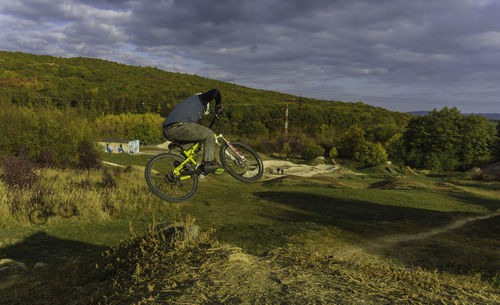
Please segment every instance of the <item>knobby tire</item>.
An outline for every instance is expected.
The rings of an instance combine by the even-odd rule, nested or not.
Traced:
[[[185,164],[181,176],[191,176],[189,179],[180,181],[173,179],[174,182],[168,179],[166,175],[170,175],[173,173],[173,169],[185,159],[179,155],[168,153],[164,153],[155,156],[147,162],[145,169],[145,178],[148,186],[155,195],[166,201],[173,202],[178,202],[186,200],[193,196],[196,192],[199,184],[198,175],[190,162]]]
[[[262,160],[254,150],[246,144],[236,141],[233,142],[225,143],[221,146],[219,156],[222,164],[226,171],[233,177],[244,182],[251,182],[259,180],[263,174],[264,168]],[[243,161],[239,154],[241,154],[246,158]],[[237,152],[229,145],[231,145],[239,152]]]

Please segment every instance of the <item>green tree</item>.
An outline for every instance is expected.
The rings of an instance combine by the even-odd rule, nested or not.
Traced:
[[[489,158],[492,151],[492,144],[495,132],[492,124],[482,117],[478,116],[464,116],[455,108],[448,108],[446,107],[439,111],[435,110],[425,116],[412,119],[409,123],[407,129],[403,135],[405,146],[406,156],[405,161],[411,166],[431,169],[435,171],[447,170],[464,169],[469,167],[473,164],[475,160]]]
[[[463,169],[466,169],[474,166],[476,161],[488,159],[492,158],[492,153],[494,153],[496,129],[494,125],[486,119],[488,118],[478,115],[470,115],[468,116],[464,116],[460,122],[459,127],[461,137],[461,147],[458,155],[460,164]]]
[[[387,161],[387,155],[386,151],[383,146],[379,143],[374,143],[367,141],[357,146],[354,155],[354,159],[365,164],[370,165],[374,165],[383,163]]]
[[[500,121],[498,121],[496,127],[496,139],[494,147],[494,160],[496,161],[500,161]]]
[[[21,107],[7,103],[3,103],[0,115],[0,154],[10,155],[15,154],[25,154],[33,161],[38,162],[42,161],[46,164],[65,166],[68,165],[74,165],[78,162],[80,145],[84,142],[88,143],[92,143],[93,130],[88,121],[77,114],[72,110],[67,110],[63,111],[49,107]]]
[[[406,152],[405,149],[405,144],[402,133],[397,133],[399,134],[395,134],[392,138],[387,141],[386,145],[386,149],[389,161],[390,160],[396,163],[404,163],[405,159]]]
[[[156,142],[160,139],[161,139],[161,135],[157,126],[153,126],[149,124],[139,124],[130,129],[127,134],[127,138],[132,139],[136,139],[140,140],[140,143],[145,145]]]
[[[352,159],[354,158],[354,154],[359,146],[365,143],[366,141],[364,137],[365,131],[357,126],[351,126],[340,138],[340,142],[338,146],[339,154],[342,157]]]

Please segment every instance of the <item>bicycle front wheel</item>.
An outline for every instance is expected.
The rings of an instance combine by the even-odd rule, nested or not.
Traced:
[[[175,175],[173,171],[180,164],[184,161],[184,158],[178,155],[167,153],[157,155],[149,160],[145,168],[145,177],[147,184],[153,193],[165,201],[177,202],[186,200],[194,195],[198,187],[198,176],[196,171],[190,163],[186,163],[180,173],[180,175]]]
[[[231,176],[243,182],[250,182],[258,180],[262,176],[264,169],[263,162],[255,151],[247,145],[243,143],[235,141],[236,142],[227,142],[222,145],[220,151],[220,159],[222,164]]]

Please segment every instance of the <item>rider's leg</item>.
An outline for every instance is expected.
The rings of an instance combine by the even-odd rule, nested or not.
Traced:
[[[168,138],[177,140],[182,141],[204,141],[204,156],[203,158],[205,162],[209,162],[214,161],[214,154],[215,142],[214,133],[208,128],[199,124],[195,123],[186,123],[184,124],[178,124],[168,128],[165,132]]]

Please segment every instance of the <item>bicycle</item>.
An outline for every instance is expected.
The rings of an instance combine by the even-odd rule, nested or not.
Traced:
[[[203,144],[202,141],[194,142],[174,141],[168,145],[170,150],[179,150],[181,154],[167,153],[162,153],[155,156],[148,161],[145,168],[145,177],[147,184],[153,193],[165,201],[176,202],[185,201],[195,194],[199,185],[199,179],[204,177],[208,174],[203,172],[200,166],[201,164],[195,160],[196,155],[200,152]],[[214,172],[219,175],[226,171],[233,177],[244,182],[252,182],[260,179],[264,170],[263,162],[256,152],[250,146],[238,141],[229,141],[221,134],[214,133],[215,141],[219,148],[219,157],[223,167]],[[219,114],[216,114],[209,126],[210,130],[219,117]],[[192,145],[189,149],[184,149],[183,145]]]

